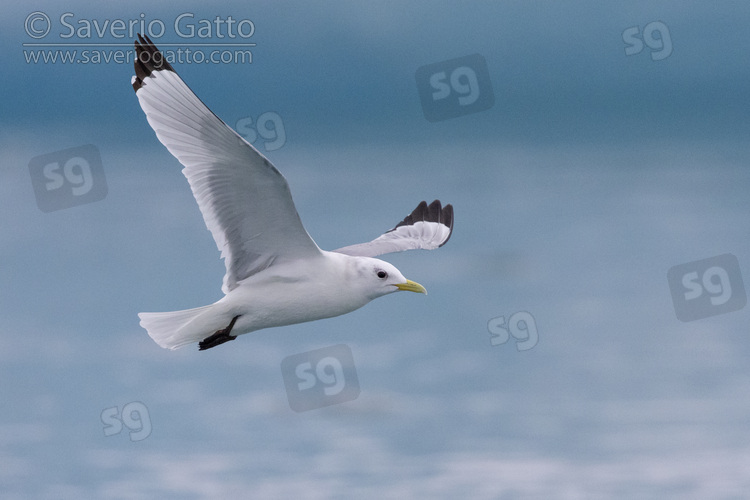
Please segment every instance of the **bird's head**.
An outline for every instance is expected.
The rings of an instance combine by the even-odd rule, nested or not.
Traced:
[[[408,291],[427,294],[427,290],[423,286],[413,281],[406,279],[403,275],[396,267],[389,263],[378,259],[366,257],[356,257],[359,261],[357,267],[358,279],[366,288],[372,299],[384,295],[398,291]]]

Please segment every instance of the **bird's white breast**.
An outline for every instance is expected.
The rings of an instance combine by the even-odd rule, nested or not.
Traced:
[[[235,328],[236,333],[244,333],[264,328],[287,325],[342,315],[362,307],[371,300],[357,283],[357,273],[351,257],[328,252],[324,252],[321,258],[313,260],[294,261],[284,264],[272,266],[244,281],[221,300],[230,315],[240,315]]]

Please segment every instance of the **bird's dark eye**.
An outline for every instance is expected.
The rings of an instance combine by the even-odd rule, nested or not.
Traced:
[[[378,278],[384,279],[388,277],[388,275],[385,271],[381,270],[380,269],[377,273]]]

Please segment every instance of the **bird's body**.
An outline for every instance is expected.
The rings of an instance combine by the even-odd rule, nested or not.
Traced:
[[[286,180],[267,159],[209,110],[184,83],[150,40],[140,36],[135,45],[137,56],[132,84],[141,105],[158,138],[184,166],[183,170],[227,268],[223,286],[225,296],[213,304],[189,310],[159,313],[140,313],[141,324],[157,344],[171,350],[196,341],[203,351],[252,331],[333,317],[356,310],[377,297],[401,290],[426,293],[423,286],[406,279],[393,265],[373,257],[385,253],[419,248],[432,249],[443,245],[452,234],[453,214],[451,205],[442,206],[437,200],[428,206],[424,201],[396,227],[370,242],[328,251],[321,250],[304,229],[294,206]]]
[[[350,256],[333,252],[322,251],[320,258],[313,262],[302,260],[268,268],[249,277],[214,304],[189,310],[164,313],[141,313],[142,324],[157,343],[178,347],[190,343],[200,341],[212,333],[226,327],[235,317],[239,316],[231,331],[232,336],[272,327],[283,326],[333,317],[351,312],[363,306],[376,297],[400,290],[393,285],[408,282],[394,266],[378,259]],[[380,281],[375,273],[369,272],[374,268],[386,270],[388,277],[380,287],[369,287],[370,281]],[[175,323],[182,324],[175,330]]]

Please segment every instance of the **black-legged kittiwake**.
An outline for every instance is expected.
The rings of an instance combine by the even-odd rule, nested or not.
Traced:
[[[285,178],[261,153],[214,114],[186,85],[147,36],[138,35],[133,88],[150,125],[161,143],[180,161],[195,198],[225,262],[226,268],[222,290],[225,296],[213,304],[183,311],[139,314],[140,324],[158,345],[171,350],[196,341],[202,351],[234,339],[238,335],[265,328],[288,325],[341,315],[356,310],[376,298],[400,290],[427,293],[423,286],[407,279],[392,265],[373,256],[412,249],[435,249],[446,243],[451,236],[453,225],[453,209],[437,200],[428,205],[424,201],[397,226],[370,242],[328,251],[321,250],[306,231],[296,210]]]

